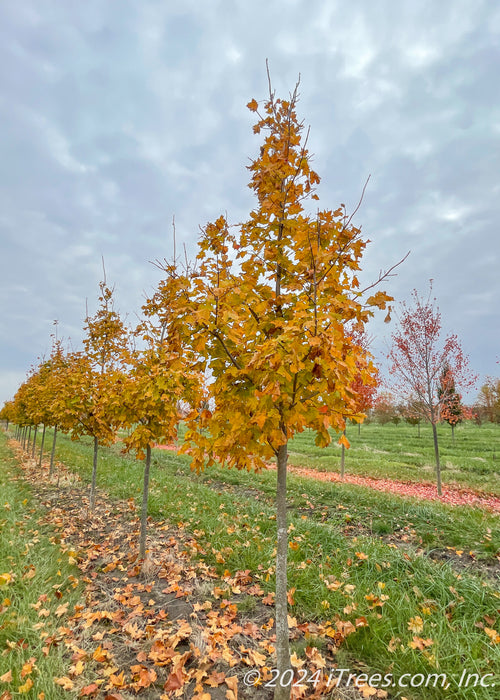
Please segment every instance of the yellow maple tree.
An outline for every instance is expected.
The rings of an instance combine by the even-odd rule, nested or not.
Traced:
[[[199,412],[195,420],[189,420],[184,449],[193,453],[192,468],[201,469],[216,462],[240,469],[261,469],[273,457],[277,462],[277,528],[276,605],[277,667],[281,675],[290,665],[287,613],[287,529],[286,506],[287,444],[294,434],[310,427],[316,432],[316,445],[325,446],[331,442],[330,429],[342,433],[346,419],[362,420],[356,385],[368,386],[376,382],[376,370],[366,349],[356,341],[349,329],[362,332],[374,309],[384,309],[392,299],[385,293],[359,289],[360,262],[367,242],[343,207],[307,213],[305,207],[318,199],[315,189],[320,177],[311,169],[305,130],[296,115],[297,87],[288,100],[277,98],[272,90],[262,107],[253,99],[247,107],[258,116],[253,133],[265,135],[259,154],[250,164],[250,186],[257,198],[257,205],[245,222],[231,227],[224,216],[204,227],[195,264],[178,296],[177,309],[184,345],[203,360],[205,369],[211,378],[209,407]],[[288,697],[290,688],[277,687],[275,697]]]

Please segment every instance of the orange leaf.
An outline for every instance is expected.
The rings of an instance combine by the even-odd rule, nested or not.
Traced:
[[[254,112],[257,111],[258,107],[258,104],[256,100],[254,99],[253,99],[247,104],[247,108],[252,111]]]
[[[495,629],[490,629],[492,628],[485,627],[484,630],[485,632],[494,644],[499,644],[500,642],[500,636],[496,631]]]
[[[164,690],[168,692],[169,691],[174,691],[180,689],[184,685],[184,681],[182,668],[178,668],[175,672],[171,672],[164,685]]]
[[[12,671],[10,670],[1,676],[0,677],[0,681],[6,683],[8,683],[12,681]]]
[[[347,449],[351,448],[350,447],[350,443],[347,438],[344,434],[342,434],[338,441],[339,446],[340,445],[342,445]]]
[[[229,689],[229,690],[226,694],[226,698],[229,700],[237,700],[238,694],[238,680],[236,676],[231,677],[226,677],[225,682]]]
[[[99,686],[95,683],[92,683],[82,688],[79,694],[81,696],[89,696],[94,694],[99,690]]]

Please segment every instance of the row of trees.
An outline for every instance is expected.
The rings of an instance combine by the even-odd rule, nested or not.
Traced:
[[[500,424],[500,379],[488,378],[481,387],[475,402],[469,406],[463,403],[461,394],[454,389],[445,399],[440,411],[439,418],[450,425],[453,437],[455,426],[464,421],[473,420],[479,425],[485,422]],[[397,424],[404,421],[412,425],[421,425],[423,411],[416,408],[416,399],[406,403],[398,400],[395,394],[382,388],[377,394],[367,415],[366,421],[374,421],[382,425],[390,423]]]
[[[151,449],[157,442],[175,441],[180,418],[187,424],[182,450],[191,453],[193,470],[219,462],[238,469],[259,470],[272,458],[277,464],[276,648],[279,677],[290,667],[287,614],[287,535],[286,492],[288,443],[295,433],[313,428],[318,446],[327,446],[336,431],[343,451],[350,446],[345,434],[346,421],[362,422],[373,402],[378,374],[369,351],[365,327],[376,309],[390,309],[391,296],[374,288],[392,272],[381,273],[372,285],[362,289],[358,278],[366,242],[343,205],[334,210],[305,211],[307,201],[316,206],[318,175],[312,170],[303,125],[296,116],[297,88],[287,101],[276,98],[273,89],[262,107],[253,99],[247,106],[256,115],[255,134],[265,134],[259,155],[248,167],[257,204],[246,222],[231,227],[223,215],[203,229],[195,261],[180,266],[176,257],[159,265],[165,276],[142,308],[142,320],[134,330],[127,329],[113,306],[113,291],[104,280],[100,285],[99,310],[85,321],[85,337],[82,351],[67,350],[55,339],[50,356],[33,369],[13,400],[5,405],[0,416],[22,428],[45,426],[70,433],[73,439],[91,435],[94,445],[90,508],[95,504],[99,445],[111,445],[120,429],[125,431],[124,448],[145,461],[140,556],[145,556],[147,505]],[[394,376],[400,378],[400,392],[412,397],[419,412],[434,426],[460,385],[467,381],[466,362],[453,335],[438,351],[440,319],[430,300],[423,302],[415,295],[416,309],[403,308],[391,355]],[[276,698],[289,698],[289,688],[276,687]],[[439,487],[439,455],[435,441]]]
[[[188,407],[184,449],[189,449],[195,470],[219,461],[240,469],[260,469],[273,457],[277,464],[276,652],[280,674],[291,668],[287,614],[287,523],[286,506],[287,446],[291,436],[309,426],[316,431],[316,444],[326,446],[331,440],[330,428],[342,434],[347,419],[363,420],[362,388],[375,384],[377,371],[360,338],[374,310],[386,308],[392,297],[371,287],[362,290],[357,276],[366,242],[344,207],[308,214],[304,203],[319,200],[314,190],[320,179],[310,166],[306,136],[296,114],[297,88],[288,100],[279,99],[271,92],[261,111],[255,99],[247,107],[258,116],[253,132],[265,134],[259,155],[250,165],[250,184],[258,203],[246,222],[233,227],[222,216],[204,228],[195,262],[180,269],[177,260],[161,264],[166,277],[143,309],[145,319],[127,344],[124,326],[112,307],[112,290],[102,283],[99,312],[87,321],[83,352],[64,352],[57,342],[48,361],[35,368],[6,412],[19,425],[47,424],[71,432],[74,439],[84,434],[94,437],[94,464],[90,504],[94,503],[98,445],[111,443],[119,427],[128,429],[125,446],[145,458],[144,501],[146,506],[151,446],[158,440],[174,440],[181,406]],[[290,688],[277,687],[276,698],[289,697]]]

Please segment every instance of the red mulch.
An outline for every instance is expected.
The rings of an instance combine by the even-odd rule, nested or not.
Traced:
[[[435,500],[454,506],[475,506],[500,513],[500,498],[490,494],[477,492],[454,485],[443,485],[443,494],[438,497],[436,484],[428,482],[406,482],[389,479],[366,477],[355,475],[346,474],[343,482],[369,487],[376,490],[389,492],[406,497],[414,497],[426,500]],[[289,470],[298,475],[322,481],[341,482],[341,478],[338,473],[321,471],[299,467],[289,466]]]
[[[343,481],[349,483],[372,488],[376,490],[388,492],[405,497],[413,497],[425,500],[439,501],[454,506],[474,506],[492,511],[500,514],[500,497],[483,492],[478,492],[455,485],[443,484],[443,494],[438,496],[435,483],[427,482],[407,482],[389,479],[367,477],[356,475],[346,474]],[[338,473],[322,471],[289,465],[288,470],[298,475],[326,482],[343,482]],[[177,451],[177,446],[170,444],[168,445],[155,445],[157,449]],[[269,468],[274,470],[275,466],[270,463]]]

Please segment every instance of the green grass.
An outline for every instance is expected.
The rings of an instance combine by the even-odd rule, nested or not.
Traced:
[[[4,691],[10,691],[16,698],[18,689],[31,679],[33,686],[26,697],[35,698],[43,691],[47,700],[67,697],[66,693],[52,680],[66,673],[67,662],[64,658],[65,645],[58,643],[58,628],[64,624],[65,616],[55,616],[56,608],[67,603],[70,614],[82,588],[77,583],[78,569],[69,563],[67,554],[63,554],[57,545],[55,533],[38,522],[42,512],[35,507],[30,489],[20,478],[20,473],[2,431],[0,440],[0,576],[0,609],[0,676],[12,671],[12,682],[0,682],[0,697]],[[32,672],[21,678],[22,668],[33,656],[35,660]],[[46,638],[53,637],[53,644]]]
[[[493,645],[483,628],[499,627],[500,591],[493,575],[485,577],[477,564],[468,571],[449,563],[432,561],[426,554],[432,550],[450,547],[474,551],[477,558],[492,561],[500,543],[499,518],[472,508],[452,508],[439,503],[406,499],[347,484],[327,484],[289,475],[290,534],[289,588],[295,588],[293,613],[299,618],[359,620],[365,617],[368,624],[349,636],[339,652],[339,660],[355,658],[368,665],[372,672],[386,673],[390,669],[396,679],[404,673],[443,673],[458,678],[465,667],[469,673],[498,673],[500,669],[500,645]],[[213,468],[198,476],[191,473],[187,459],[168,452],[154,451],[150,498],[150,515],[193,532],[203,550],[199,554],[207,563],[217,565],[220,572],[250,569],[265,590],[273,590],[275,525],[273,501],[275,474],[269,471],[259,475]],[[115,450],[100,450],[98,484],[114,497],[139,499],[142,485],[142,464],[119,456]],[[56,457],[89,481],[92,461],[90,442],[73,443],[61,435]],[[494,688],[458,689],[452,684],[445,697],[494,699],[498,696]],[[406,434],[403,426],[376,426],[370,434],[367,426],[365,439],[371,434],[375,444],[388,446],[390,436]],[[428,688],[413,693],[414,698],[441,698],[443,690]],[[424,651],[409,647],[414,636],[433,641]],[[307,446],[306,435],[301,437],[303,454],[315,460],[314,450]],[[376,432],[388,428],[387,442],[375,442]],[[417,617],[422,621],[419,633],[410,628]],[[377,446],[379,461],[386,452]],[[292,450],[298,455],[299,437]],[[465,436],[457,434],[457,443]],[[242,600],[243,609],[250,604]],[[412,697],[408,690],[401,694]]]
[[[380,478],[389,478],[412,481],[435,481],[435,464],[431,428],[429,424],[422,424],[419,437],[417,427],[402,423],[398,425],[369,423],[361,426],[360,432],[357,425],[348,426],[347,433],[351,446],[346,455],[346,472]],[[492,424],[477,425],[468,422],[455,427],[455,441],[452,441],[451,428],[446,424],[438,425],[438,433],[443,483],[456,483],[462,486],[483,490],[500,495],[500,426]],[[340,471],[340,448],[334,439],[328,448],[319,448],[314,445],[314,433],[305,430],[289,443],[290,464],[330,471]]]

